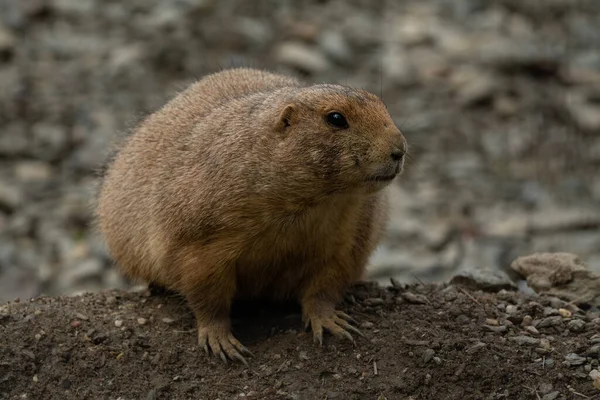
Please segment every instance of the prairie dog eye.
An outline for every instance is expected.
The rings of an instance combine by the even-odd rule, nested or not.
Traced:
[[[332,112],[328,114],[327,114],[326,118],[328,123],[333,126],[339,128],[348,128],[348,124],[346,119],[341,113],[337,112]]]

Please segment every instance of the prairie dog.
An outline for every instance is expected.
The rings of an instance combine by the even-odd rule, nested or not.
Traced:
[[[251,353],[231,334],[229,312],[234,298],[266,296],[275,300],[294,298],[301,303],[304,322],[311,327],[315,341],[321,344],[324,328],[335,335],[352,339],[350,332],[360,334],[348,315],[335,309],[345,290],[360,277],[385,228],[387,204],[385,189],[402,170],[407,144],[379,97],[365,91],[332,84],[305,85],[292,78],[259,70],[239,68],[211,74],[193,84],[141,123],[123,145],[108,167],[100,189],[97,207],[97,221],[112,256],[127,275],[181,292],[196,316],[200,346],[223,359],[245,361],[244,356]]]

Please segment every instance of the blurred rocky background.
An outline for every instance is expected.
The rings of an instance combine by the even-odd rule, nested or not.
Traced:
[[[91,227],[91,207],[97,168],[104,162],[110,142],[198,77],[226,66],[250,66],[267,68],[317,82],[327,81],[361,87],[381,95],[411,145],[406,172],[393,188],[391,222],[385,242],[373,258],[369,277],[383,281],[392,275],[403,282],[445,280],[459,273],[491,277],[502,275],[515,257],[537,251],[566,251],[578,254],[592,269],[600,272],[600,2],[596,0],[436,0],[420,1],[334,0],[282,1],[203,0],[0,0],[0,299],[126,286]]]

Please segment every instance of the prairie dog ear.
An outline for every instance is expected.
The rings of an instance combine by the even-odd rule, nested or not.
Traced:
[[[276,130],[281,132],[285,130],[285,129],[293,124],[295,120],[297,110],[295,104],[287,104],[284,108],[279,115],[275,128]]]

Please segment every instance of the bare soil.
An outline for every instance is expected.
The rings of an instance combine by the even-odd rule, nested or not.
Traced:
[[[358,338],[356,345],[328,336],[322,349],[314,344],[310,334],[303,330],[299,307],[255,302],[236,305],[233,314],[234,333],[255,355],[248,367],[238,364],[225,365],[214,357],[208,358],[197,346],[193,317],[179,296],[137,291],[133,292],[109,291],[72,297],[42,297],[26,301],[14,301],[0,306],[0,399],[7,399],[290,399],[552,399],[599,398],[587,371],[598,365],[595,335],[599,326],[596,312],[585,312],[556,298],[535,298],[512,292],[487,293],[444,284],[382,287],[369,283],[361,283],[353,288],[341,307],[358,320],[366,339]]]

